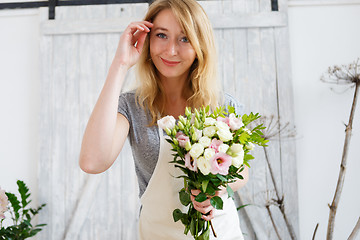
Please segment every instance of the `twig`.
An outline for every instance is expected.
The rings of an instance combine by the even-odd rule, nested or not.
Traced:
[[[265,153],[265,157],[269,170],[270,174],[274,187],[277,199],[274,201],[278,203],[278,206],[281,212],[287,227],[287,228],[292,240],[296,240],[297,239],[296,236],[294,229],[292,225],[288,219],[286,214],[285,211],[284,203],[283,198],[285,197],[280,198],[279,190],[278,190],[274,176],[273,170],[270,163],[268,156],[267,151],[265,147],[263,147],[264,153]]]
[[[267,203],[266,208],[267,210],[273,226],[275,231],[277,235],[279,240],[281,240],[281,238],[275,223],[273,218],[272,215],[271,211],[270,210],[270,205],[268,204]]]
[[[349,240],[355,240],[356,237],[359,232],[360,228],[360,217],[359,217],[357,222],[355,226],[348,239]]]
[[[352,105],[349,119],[349,123],[346,126],[346,132],[344,145],[338,180],[337,184],[336,189],[332,203],[329,207],[330,209],[328,225],[327,231],[327,235],[326,239],[331,240],[333,237],[333,233],[336,213],[341,194],[343,187],[345,176],[347,160],[348,149],[352,131],[352,124],[355,112],[359,86],[360,86],[360,81],[358,81],[355,86],[355,90]]]
[[[315,240],[316,233],[319,226],[319,223],[317,223],[317,224],[314,231],[313,235],[312,240]]]

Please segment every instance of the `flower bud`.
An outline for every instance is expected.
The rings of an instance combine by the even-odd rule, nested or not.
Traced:
[[[166,127],[165,130],[166,134],[170,136],[171,136],[171,130],[170,129]]]
[[[179,117],[179,122],[181,122],[184,126],[186,124],[186,120],[181,114]]]
[[[172,139],[175,145],[179,145],[179,143],[177,139],[175,138]]]
[[[200,117],[199,111],[195,108],[194,110],[195,114],[195,117],[199,119]]]
[[[201,127],[199,122],[197,117],[196,119],[195,117],[195,126],[197,129],[201,129],[199,128]]]
[[[177,133],[176,128],[173,128],[172,132],[173,136],[176,136]]]
[[[180,120],[178,123],[178,126],[180,130],[184,130],[184,126],[182,122]]]
[[[185,147],[186,151],[189,151],[191,148],[191,144],[189,140],[188,143],[187,141]]]
[[[192,135],[192,141],[194,141],[194,142],[198,140],[197,138],[197,134],[195,133],[193,134]]]
[[[189,119],[191,116],[191,108],[190,107],[186,107],[185,110],[185,114]]]

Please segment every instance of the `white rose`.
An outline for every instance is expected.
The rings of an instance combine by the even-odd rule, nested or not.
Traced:
[[[220,121],[216,121],[215,126],[216,126],[218,130],[229,131],[230,128],[229,127],[225,122]]]
[[[234,113],[231,113],[229,116],[229,125],[231,130],[234,131],[238,130],[239,129],[243,126],[243,123],[241,117],[237,118],[236,117]]]
[[[195,127],[195,132],[197,139],[200,139],[202,136],[202,130],[200,130],[196,128]]]
[[[243,163],[244,154],[240,155],[239,155],[235,157],[232,157],[232,165],[236,167],[237,168],[239,168]]]
[[[207,126],[211,126],[215,125],[216,121],[217,120],[211,117],[207,117],[209,118],[205,118],[205,120],[204,125]]]
[[[221,141],[226,142],[227,142],[233,139],[232,134],[229,130],[220,130],[218,131],[217,132],[217,133]]]
[[[162,118],[157,121],[159,127],[163,129],[164,131],[167,127],[170,130],[172,130],[175,126],[176,121],[174,117],[172,116],[166,115],[168,116],[166,116]]]
[[[205,175],[208,175],[210,172],[211,166],[210,161],[206,159],[203,157],[199,157],[197,160],[197,166],[200,171]]]
[[[197,143],[193,144],[190,151],[189,152],[190,156],[194,159],[196,159],[201,155],[202,155],[204,151],[204,147],[200,143]]]
[[[252,150],[254,149],[254,144],[250,142],[249,142],[245,144],[247,145],[245,147],[247,148],[245,149]]]
[[[199,143],[205,147],[203,148],[210,146],[211,142],[211,139],[209,137],[205,136],[204,136],[199,139]]]
[[[242,152],[243,152],[243,145],[238,143],[234,143],[234,145],[233,143],[229,150],[229,154],[232,155],[237,155]]]
[[[215,150],[211,148],[206,148],[204,152],[204,156],[206,160],[210,160],[215,154]]]
[[[220,152],[226,153],[229,148],[229,145],[225,144],[221,144],[218,149],[219,153]]]
[[[216,132],[217,128],[214,126],[211,126],[204,128],[203,131],[204,136],[206,136],[210,138],[214,136]]]

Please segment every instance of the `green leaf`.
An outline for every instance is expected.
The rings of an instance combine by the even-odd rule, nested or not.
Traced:
[[[230,186],[228,184],[226,188],[228,195],[229,199],[230,197],[233,198],[234,194],[234,192]]]
[[[17,221],[19,219],[20,215],[19,211],[21,208],[20,203],[18,199],[14,194],[6,192],[5,194],[6,194],[11,205],[14,211],[15,217],[15,221]]]
[[[207,180],[202,181],[202,189],[205,194],[206,192],[209,181],[208,178]]]
[[[216,177],[222,181],[223,182],[227,182],[227,180],[224,176],[220,174],[216,174]]]
[[[30,195],[29,190],[25,183],[23,181],[19,180],[17,182],[18,188],[19,194],[20,192],[21,199],[21,203],[23,208],[25,208],[30,202],[31,201],[27,201],[27,200]]]
[[[196,230],[196,220],[193,218],[192,217],[190,224],[190,231],[193,236],[197,233],[195,232]]]
[[[201,240],[209,240],[210,238],[210,229],[208,226],[207,229],[200,235],[198,239]]]
[[[231,106],[230,104],[228,107],[229,114],[234,113],[235,115],[235,107]]]
[[[208,199],[207,198],[207,197],[205,193],[202,192],[196,196],[195,199],[197,202],[202,202]]]
[[[209,184],[207,187],[206,193],[211,196],[214,196],[216,193],[216,189],[211,185],[213,184]]]
[[[182,189],[179,193],[180,203],[181,201],[182,205],[187,206],[191,203],[190,195],[187,191],[183,190]]]
[[[173,212],[173,218],[175,222],[176,222],[182,218],[183,216],[183,214],[180,209],[175,209]]]
[[[210,109],[210,106],[208,104],[205,109],[205,112],[208,113]]]
[[[246,205],[242,205],[237,208],[237,210],[241,210],[240,209],[250,205],[253,205],[251,204],[244,204]]]
[[[244,157],[244,161],[246,161],[254,159],[254,157],[250,154],[246,154]]]
[[[223,209],[223,203],[222,199],[218,196],[214,196],[214,197],[210,199],[210,202],[213,207],[217,209]]]

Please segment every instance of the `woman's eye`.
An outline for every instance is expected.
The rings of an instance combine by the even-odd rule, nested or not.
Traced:
[[[186,43],[190,42],[189,41],[187,37],[183,37],[182,39],[181,37],[181,41]]]
[[[166,35],[162,33],[159,33],[155,35],[158,37],[161,38],[166,38]]]

